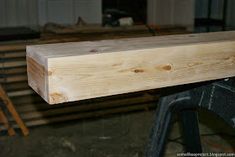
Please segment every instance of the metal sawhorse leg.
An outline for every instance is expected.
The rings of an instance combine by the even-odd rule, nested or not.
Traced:
[[[161,98],[157,110],[154,123],[150,137],[149,145],[147,146],[146,157],[162,157],[164,152],[164,147],[167,137],[168,132],[173,114],[179,114],[181,118],[185,147],[186,152],[195,153],[202,153],[199,129],[198,127],[197,110],[201,109],[205,109],[214,113],[220,117],[226,122],[234,128],[235,128],[235,78],[231,78],[226,80],[216,81],[211,83],[207,83],[196,87],[191,87],[190,91],[186,86],[187,90],[178,88],[182,92],[178,92],[175,94],[170,94],[166,92],[165,96]]]

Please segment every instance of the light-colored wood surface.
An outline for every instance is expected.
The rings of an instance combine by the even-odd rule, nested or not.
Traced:
[[[188,35],[179,35],[160,37],[155,37],[115,40],[110,40],[94,42],[69,43],[27,46],[27,55],[28,77],[29,85],[50,104],[54,104],[85,99],[119,94],[172,86],[217,79],[235,76],[235,32],[219,32],[217,33],[194,34]]]

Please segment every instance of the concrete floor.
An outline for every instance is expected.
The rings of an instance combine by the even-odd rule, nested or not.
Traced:
[[[30,130],[30,135],[27,137],[22,137],[20,133],[14,137],[9,137],[3,134],[0,138],[0,156],[3,157],[80,157],[142,157],[144,154],[144,150],[153,120],[154,111],[147,111],[145,112],[133,113],[101,118],[93,120],[85,120],[73,122],[50,125],[32,128]],[[200,122],[201,120],[200,128],[202,136],[201,138],[204,152],[235,152],[235,132],[222,122],[215,117],[204,113],[200,113]],[[169,137],[171,139],[179,138],[175,141],[168,141],[166,148],[166,157],[176,156],[176,152],[183,152],[182,139],[180,138],[180,131],[178,123],[175,123]],[[217,135],[214,134],[222,131],[225,134]],[[218,125],[210,125],[212,122]]]

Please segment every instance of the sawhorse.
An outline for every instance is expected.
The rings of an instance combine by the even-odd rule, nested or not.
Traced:
[[[15,108],[11,100],[10,100],[8,96],[0,84],[0,124],[2,121],[2,123],[6,128],[8,130],[8,134],[11,136],[15,135],[15,132],[13,128],[10,124],[8,120],[7,119],[6,112],[9,112],[20,128],[24,136],[27,136],[29,134],[29,130],[28,129],[20,117]],[[6,111],[5,113],[4,112],[5,111]]]
[[[185,145],[185,151],[191,153],[201,153],[202,151],[198,122],[197,111],[200,109],[204,109],[214,113],[220,117],[231,126],[235,129],[235,79],[233,78],[228,79],[206,83],[194,85],[186,85],[173,88],[166,89],[163,97],[161,97],[157,110],[156,114],[153,128],[151,133],[146,155],[148,157],[162,157],[164,154],[164,147],[166,142],[169,129],[173,114],[179,114],[181,118],[183,132],[183,136]],[[176,94],[171,94],[176,90],[177,90]]]

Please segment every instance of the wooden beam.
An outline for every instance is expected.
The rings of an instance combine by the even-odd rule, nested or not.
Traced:
[[[172,86],[198,82],[217,79],[235,76],[235,31],[223,32],[185,35],[177,35],[161,37],[153,37],[117,40],[110,40],[94,42],[67,43],[27,46],[27,68],[29,85],[50,104],[54,104],[66,102],[119,94]]]

